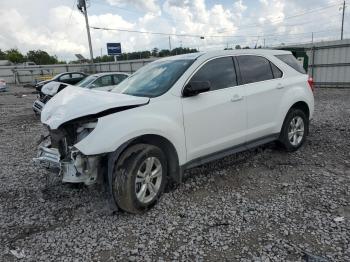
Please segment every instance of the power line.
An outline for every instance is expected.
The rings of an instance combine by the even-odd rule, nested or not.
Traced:
[[[284,37],[289,39],[296,35],[307,35],[313,33],[315,34],[320,33],[331,32],[335,32],[335,30],[326,30],[298,33],[274,34],[245,35],[206,35],[194,34],[182,33],[182,34],[158,32],[146,31],[135,30],[122,28],[113,28],[99,27],[93,26],[90,28],[97,30],[117,31],[131,33],[158,35],[182,37],[188,37],[203,38],[203,36],[209,38],[252,38],[263,37],[267,39],[275,38],[280,37]],[[312,9],[307,9],[300,13],[298,13],[282,18],[280,18],[273,20],[267,22],[271,23],[276,23],[281,24],[284,20],[291,19],[302,16],[312,13],[318,13],[329,9],[340,4],[338,0],[336,4],[333,4],[325,6]],[[238,30],[238,31],[242,30],[246,27],[254,28],[255,27],[261,27],[266,26],[258,23],[257,23],[252,24],[242,25]],[[304,25],[307,23],[314,23],[316,20],[310,20],[309,22],[305,22],[296,24],[283,24],[280,26],[288,27],[292,27]],[[132,11],[128,9],[116,7],[111,7],[134,13],[137,11]],[[179,22],[179,21],[163,17],[159,17],[159,19],[168,20]],[[197,22],[193,22],[200,24],[207,24],[209,23]],[[224,33],[230,31],[223,31],[218,34]],[[101,2],[96,4],[102,4]],[[216,25],[211,23],[210,25]],[[304,39],[303,37],[298,39]]]
[[[125,29],[115,28],[111,28],[99,27],[91,26],[92,29],[99,30],[114,31],[118,31],[130,33],[138,33],[143,34],[162,35],[170,36],[187,37],[192,37],[199,38],[203,37],[212,38],[253,38],[260,37],[265,36],[263,37],[274,36],[278,36],[299,35],[303,35],[313,33],[311,32],[316,33],[333,31],[335,30],[325,30],[308,32],[298,33],[275,34],[270,34],[250,35],[233,35],[229,36],[225,35],[208,35],[188,34],[182,34],[170,33],[158,32],[144,31]]]

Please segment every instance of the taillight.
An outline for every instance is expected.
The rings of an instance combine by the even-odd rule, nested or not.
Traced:
[[[312,92],[314,92],[314,81],[312,77],[309,77],[308,80],[309,87],[311,88]]]

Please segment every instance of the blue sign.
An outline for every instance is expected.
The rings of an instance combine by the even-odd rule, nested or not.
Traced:
[[[119,43],[107,43],[107,51],[108,55],[120,55],[121,53],[121,44]]]

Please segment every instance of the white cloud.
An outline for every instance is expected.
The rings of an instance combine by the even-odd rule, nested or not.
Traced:
[[[112,5],[126,6],[129,5],[135,7],[140,10],[150,12],[157,13],[161,10],[156,2],[156,0],[107,0],[108,3]]]
[[[282,0],[260,0],[250,4],[247,0],[223,1],[219,4],[210,4],[202,0],[165,0],[161,2],[156,0],[135,1],[117,0],[105,0],[129,10],[124,12],[112,5],[108,9],[108,4],[101,8],[92,1],[89,10],[89,20],[91,26],[128,29],[133,30],[205,36],[204,40],[197,37],[170,36],[172,47],[180,46],[200,48],[200,50],[217,48],[221,49],[227,45],[234,47],[237,44],[254,46],[257,41],[261,44],[264,37],[268,45],[275,45],[284,42],[304,42],[311,39],[311,34],[297,35],[301,33],[324,30],[330,30],[324,33],[315,33],[315,39],[327,39],[336,37],[340,27],[340,13],[337,5],[319,12],[315,12],[293,18],[288,17],[316,7],[334,4],[328,0],[296,0],[292,1]],[[50,0],[45,10],[42,4],[45,1],[33,1],[32,5],[24,7],[21,0],[2,0],[2,7],[0,11],[0,49],[18,48],[23,52],[35,49],[42,49],[47,51],[51,54],[56,54],[62,59],[74,59],[74,53],[81,53],[88,58],[87,38],[84,17],[69,0]],[[169,38],[165,35],[140,34],[115,31],[92,30],[91,31],[94,54],[99,56],[102,48],[104,54],[106,42],[121,42],[123,51],[151,50],[153,47],[168,48]],[[350,21],[346,20],[346,32],[350,25]],[[223,37],[232,35],[241,37]],[[208,37],[213,35],[222,37]]]

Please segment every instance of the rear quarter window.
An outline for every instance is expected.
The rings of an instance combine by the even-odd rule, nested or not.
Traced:
[[[276,55],[277,58],[291,67],[300,73],[305,74],[306,74],[305,70],[295,57],[291,54],[288,54],[284,55]]]
[[[274,79],[274,77],[270,63],[266,58],[258,56],[250,55],[242,55],[237,57],[237,59],[239,66],[241,74],[243,84],[247,84],[257,82],[269,80]]]

